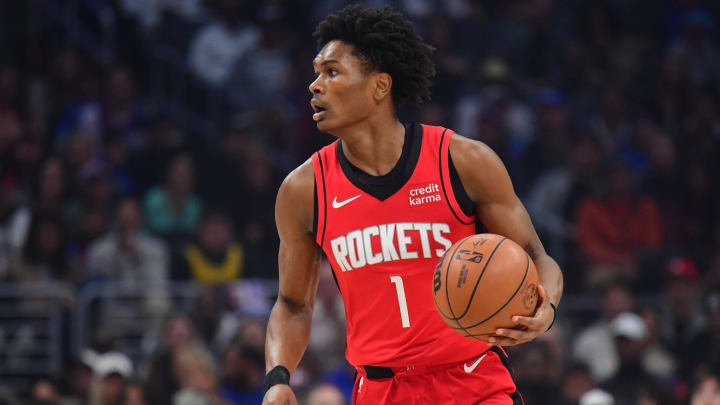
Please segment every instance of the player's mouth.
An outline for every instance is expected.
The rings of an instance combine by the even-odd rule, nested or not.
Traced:
[[[311,105],[315,113],[313,115],[313,120],[317,122],[323,119],[326,114],[327,110],[327,108],[325,105],[314,99],[311,100]]]

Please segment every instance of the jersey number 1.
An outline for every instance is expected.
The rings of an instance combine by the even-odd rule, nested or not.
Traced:
[[[408,310],[406,298],[402,278],[399,276],[391,276],[390,281],[395,284],[398,300],[403,328],[409,328],[410,326]]]

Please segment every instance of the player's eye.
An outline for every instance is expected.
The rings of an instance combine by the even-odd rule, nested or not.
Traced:
[[[335,69],[334,69],[330,68],[332,69],[328,69],[328,75],[329,77],[333,77],[337,75],[338,73],[339,72]]]

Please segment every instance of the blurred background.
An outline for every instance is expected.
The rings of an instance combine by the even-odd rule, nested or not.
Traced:
[[[311,33],[319,20],[348,3],[340,0],[5,0],[0,7],[0,404],[177,405],[259,404],[263,391],[265,323],[277,291],[276,238],[273,210],[275,193],[284,175],[333,138],[316,132],[307,91],[316,49]],[[509,349],[520,388],[528,404],[670,404],[720,404],[720,221],[720,2],[712,0],[366,0],[367,6],[393,5],[414,22],[419,33],[434,46],[438,73],[431,103],[401,111],[401,119],[443,125],[490,145],[503,159],[545,245],[564,270],[567,289],[554,328],[534,342]],[[310,346],[291,382],[306,405],[348,404],[354,370],[344,361],[344,312],[328,264],[323,264]]]

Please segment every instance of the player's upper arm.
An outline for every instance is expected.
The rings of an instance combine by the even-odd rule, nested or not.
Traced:
[[[450,144],[450,151],[452,159],[462,183],[466,191],[475,204],[477,215],[490,232],[505,236],[513,240],[525,248],[533,257],[537,254],[546,254],[534,229],[527,211],[515,193],[508,173],[503,163],[494,151],[482,142],[472,140],[456,134],[452,138]]]
[[[278,192],[275,210],[276,223],[280,239],[279,260],[279,298],[291,307],[303,307],[307,305],[313,306],[316,287],[320,253],[312,233],[314,194],[314,178],[312,162],[308,160],[288,175],[282,184]]]

